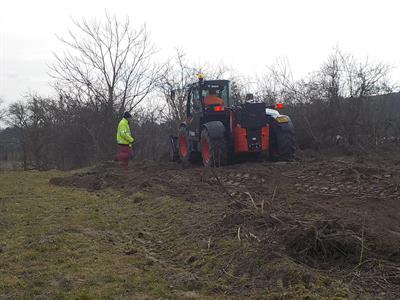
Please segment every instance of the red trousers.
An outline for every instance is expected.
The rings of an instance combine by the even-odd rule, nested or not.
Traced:
[[[128,165],[129,159],[130,158],[133,156],[133,152],[132,148],[127,145],[119,145],[118,148],[118,152],[116,156],[116,160],[119,161],[123,162],[122,163],[123,168],[126,170],[128,169]]]

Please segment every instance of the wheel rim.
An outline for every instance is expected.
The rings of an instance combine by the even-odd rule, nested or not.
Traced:
[[[210,154],[209,143],[207,139],[205,138],[203,138],[201,142],[202,146],[202,152],[203,160],[205,164],[208,164],[210,160]]]
[[[181,134],[179,137],[179,146],[180,152],[182,157],[186,157],[188,152],[188,144],[187,137],[185,135]]]

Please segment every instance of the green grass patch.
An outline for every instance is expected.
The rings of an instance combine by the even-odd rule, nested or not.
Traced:
[[[59,172],[4,172],[0,173],[0,296],[27,299],[38,297],[61,299],[94,299],[129,298],[136,297],[143,298],[157,296],[165,297],[171,294],[157,272],[151,270],[138,270],[145,259],[140,251],[134,255],[126,255],[130,248],[139,248],[134,238],[136,231],[141,230],[142,224],[138,220],[130,202],[125,202],[120,193],[112,190],[107,190],[96,193],[90,193],[84,190],[51,186],[47,183],[51,177],[63,175]]]

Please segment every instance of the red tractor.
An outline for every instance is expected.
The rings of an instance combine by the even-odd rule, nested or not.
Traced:
[[[186,113],[186,121],[180,124],[177,136],[170,136],[170,160],[175,161],[180,161],[186,164],[197,161],[201,158],[205,166],[223,166],[236,156],[246,153],[262,154],[267,152],[272,160],[290,160],[293,156],[295,148],[293,125],[289,117],[285,115],[280,115],[278,111],[269,107],[264,103],[252,103],[248,102],[238,105],[234,105],[230,97],[230,82],[226,80],[203,80],[199,77],[199,81],[188,86]]]

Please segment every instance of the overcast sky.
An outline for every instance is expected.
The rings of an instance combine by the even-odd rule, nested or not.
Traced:
[[[288,58],[296,77],[300,77],[316,69],[336,46],[346,52],[351,52],[361,58],[369,57],[400,67],[399,16],[399,1],[380,0],[375,1],[341,0],[328,1],[320,0],[277,0],[273,1],[261,0],[236,1],[232,0],[140,0],[89,0],[20,0],[6,1],[2,0],[0,6],[0,97],[9,102],[21,99],[23,95],[33,91],[46,96],[52,93],[49,87],[48,65],[53,61],[52,52],[61,52],[62,46],[55,35],[65,36],[67,29],[72,27],[70,18],[103,18],[106,10],[122,18],[128,15],[132,21],[138,25],[145,22],[158,49],[160,57],[167,57],[174,53],[174,48],[179,48],[188,54],[188,58],[199,65],[207,62],[211,64],[223,63],[234,68],[242,75],[251,76],[264,70],[278,58]],[[400,72],[397,67],[393,72],[395,82],[400,78]]]

